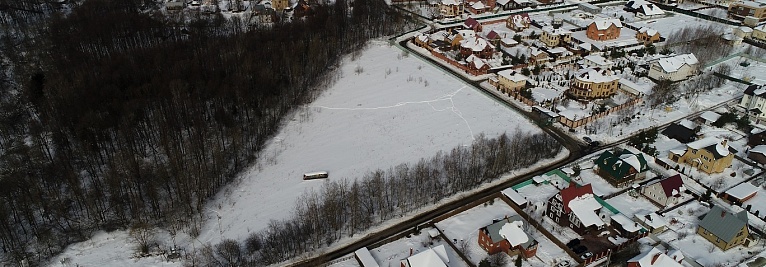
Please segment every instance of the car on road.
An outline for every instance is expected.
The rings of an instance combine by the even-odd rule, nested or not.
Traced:
[[[586,252],[580,256],[582,260],[583,258],[583,260],[586,259],[587,259],[593,256],[594,255],[590,252]]]
[[[594,141],[590,142],[590,145],[593,147],[597,147],[601,145],[602,144],[598,141]]]

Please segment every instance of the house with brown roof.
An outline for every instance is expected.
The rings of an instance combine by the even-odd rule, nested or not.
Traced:
[[[602,206],[596,199],[590,184],[581,186],[571,183],[568,187],[562,190],[548,200],[547,207],[544,215],[548,217],[561,226],[569,227],[579,234],[583,234],[601,230],[606,226],[602,218]]]
[[[734,155],[737,150],[728,145],[727,139],[720,140],[714,137],[708,137],[694,142],[688,143],[686,149],[674,149],[669,151],[669,158],[675,162],[688,164],[692,167],[699,169],[701,171],[709,174],[714,173],[720,173],[731,166]]]
[[[470,17],[465,20],[463,25],[465,29],[470,29],[476,32],[481,32],[483,28],[481,23],[480,23],[475,19],[472,17]]]
[[[641,27],[637,32],[636,35],[636,39],[640,42],[644,43],[644,45],[652,44],[660,41],[661,37],[660,33],[657,31],[653,29],[645,27]]]
[[[724,251],[743,244],[747,245],[750,241],[747,239],[749,234],[748,223],[748,218],[747,211],[741,211],[736,214],[731,213],[716,205],[702,218],[698,225],[697,234],[701,236],[719,248]]]
[[[535,257],[538,246],[538,242],[525,232],[526,223],[519,215],[514,215],[509,217],[507,216],[503,219],[493,221],[493,223],[484,227],[479,230],[478,245],[491,255],[501,252],[505,253],[511,256],[521,255],[525,258]]]
[[[680,174],[678,174],[662,179],[653,179],[640,188],[640,193],[653,203],[661,207],[668,207],[677,204],[682,191],[685,190]]]
[[[593,40],[610,40],[617,39],[620,35],[621,29],[623,26],[619,19],[605,18],[600,18],[602,19],[597,19],[588,25],[586,32],[587,37]]]

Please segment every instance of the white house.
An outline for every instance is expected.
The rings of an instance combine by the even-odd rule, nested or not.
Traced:
[[[680,175],[676,174],[676,175],[663,179],[658,179],[650,181],[641,188],[641,193],[652,202],[662,207],[665,207],[677,204],[682,191],[684,190],[683,183]]]
[[[401,261],[400,266],[405,267],[447,267],[450,261],[444,245],[438,245],[440,246],[433,247],[419,253],[411,256]]]
[[[766,121],[766,86],[753,84],[749,86],[744,92],[743,98],[741,100],[738,106],[746,111],[751,121],[757,124],[762,121]]]
[[[699,63],[696,57],[692,53],[688,54],[684,54],[661,58],[652,62],[650,68],[648,75],[649,77],[657,80],[666,79],[674,82],[684,80],[698,72]]]

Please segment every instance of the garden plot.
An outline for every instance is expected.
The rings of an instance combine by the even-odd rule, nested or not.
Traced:
[[[737,264],[745,261],[763,250],[762,245],[757,245],[747,248],[741,246],[730,249],[724,252],[702,237],[696,234],[696,232],[699,221],[698,217],[707,213],[710,209],[702,205],[698,201],[693,201],[685,205],[663,215],[669,222],[669,230],[657,236],[661,240],[670,244],[676,248],[680,249],[686,256],[695,260],[703,266],[714,266],[721,263],[728,264]]]
[[[506,216],[518,215],[518,213],[500,199],[494,199],[490,204],[477,206],[446,219],[436,223],[436,227],[440,229],[449,240],[453,240],[459,249],[464,242],[466,255],[474,265],[489,255],[478,244],[478,233],[479,229],[493,223],[493,219],[502,219]],[[539,242],[536,257],[531,258],[524,262],[523,266],[552,266],[564,259],[574,264],[574,260],[560,248],[533,227],[529,227],[525,232]],[[512,262],[515,258],[508,258],[508,262]]]
[[[438,246],[443,245],[447,253],[449,260],[448,266],[461,267],[470,266],[464,262],[449,244],[440,237],[434,238],[430,238],[428,231],[434,228],[423,228],[420,233],[407,236],[392,242],[388,243],[376,248],[370,249],[370,253],[380,266],[399,266],[401,261],[409,257],[411,253],[413,255]]]
[[[620,211],[620,213],[626,216],[632,220],[634,215],[643,211],[650,212],[655,212],[660,209],[645,198],[637,191],[632,196],[631,193],[627,193],[620,194],[606,200],[606,202],[612,206],[616,209]]]
[[[578,177],[573,178],[576,182],[583,185],[587,184],[591,184],[594,194],[600,197],[604,197],[613,194],[625,188],[617,188],[608,183],[608,182],[597,174],[594,169],[583,169]]]

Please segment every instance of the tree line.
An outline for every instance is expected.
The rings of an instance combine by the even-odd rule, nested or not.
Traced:
[[[335,5],[312,5],[312,15],[289,23],[277,23],[269,27],[245,27],[238,19],[226,20],[219,14],[174,21],[158,12],[145,12],[150,0],[98,0],[78,1],[65,11],[46,7],[52,1],[34,0],[14,1],[0,0],[0,17],[10,31],[0,35],[2,52],[0,90],[0,247],[3,260],[39,262],[59,252],[68,244],[86,239],[93,230],[123,229],[135,223],[149,224],[176,231],[190,225],[198,225],[205,200],[212,196],[242,169],[255,160],[264,143],[275,133],[284,117],[297,107],[309,102],[337,76],[331,75],[344,55],[360,49],[371,38],[393,34],[413,26],[412,21],[395,13],[381,0],[354,0],[352,10],[346,1],[338,0]]]
[[[385,170],[375,170],[353,180],[345,179],[326,181],[318,191],[307,191],[297,200],[291,217],[280,221],[272,220],[264,231],[253,232],[242,244],[227,239],[215,246],[209,245],[199,251],[190,261],[194,266],[259,266],[276,264],[329,245],[344,237],[363,232],[389,219],[400,217],[413,211],[436,203],[443,199],[474,188],[499,178],[502,174],[529,166],[557,155],[561,150],[561,145],[552,137],[543,133],[533,134],[516,129],[511,135],[504,134],[496,138],[488,138],[480,134],[470,146],[458,146],[447,152],[440,152],[430,158],[424,158],[416,163],[403,163]]]

